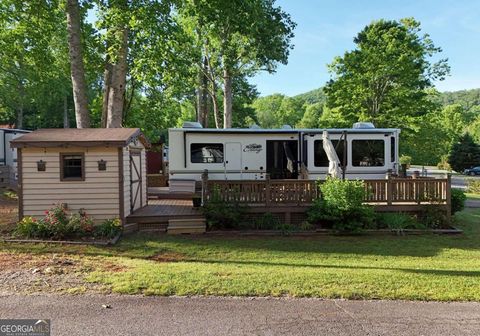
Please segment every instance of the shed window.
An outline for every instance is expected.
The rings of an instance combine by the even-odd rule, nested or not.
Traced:
[[[223,163],[224,155],[224,148],[223,144],[217,143],[191,143],[191,163]]]
[[[314,167],[329,167],[329,161],[327,156],[323,148],[323,140],[314,140]],[[341,166],[347,165],[348,160],[347,158],[347,162],[344,162],[344,150],[345,148],[344,143],[344,139],[340,140],[331,140],[332,144],[336,149],[337,155],[340,161]]]
[[[385,166],[385,147],[384,140],[352,140],[352,166],[362,167]]]
[[[61,168],[61,179],[66,181],[71,180],[85,180],[84,171],[84,154],[61,154],[60,160]]]

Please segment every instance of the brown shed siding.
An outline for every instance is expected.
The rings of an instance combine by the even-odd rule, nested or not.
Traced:
[[[97,221],[110,218],[120,217],[119,194],[120,190],[119,183],[119,172],[118,149],[114,147],[106,147],[84,148],[80,147],[62,148],[26,148],[18,150],[22,158],[19,164],[22,194],[23,216],[43,217],[45,211],[57,203],[66,203],[72,212],[82,209]],[[85,153],[85,181],[61,181],[60,168],[60,153]],[[98,171],[98,161],[102,159],[107,162],[107,170],[103,171]],[[36,162],[40,160],[46,161],[46,171],[38,171]]]

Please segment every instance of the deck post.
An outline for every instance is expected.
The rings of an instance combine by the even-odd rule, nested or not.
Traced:
[[[265,178],[265,199],[266,207],[270,207],[271,199],[271,191],[270,174],[268,173],[266,173]]]
[[[450,221],[452,213],[451,212],[451,173],[447,173],[446,180],[446,197],[447,213],[447,217],[448,221]]]
[[[391,173],[389,173],[388,175],[387,173],[386,183],[387,201],[387,205],[392,205],[393,197],[393,181],[391,178]]]
[[[205,169],[201,176],[202,180],[202,195],[201,193],[202,201],[202,206],[205,204],[208,190],[208,169]]]

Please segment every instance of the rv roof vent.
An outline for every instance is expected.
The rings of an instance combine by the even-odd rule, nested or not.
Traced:
[[[253,129],[261,129],[261,127],[260,126],[256,124],[253,124],[248,128]]]
[[[281,128],[284,129],[292,129],[292,126],[291,126],[287,124],[284,125],[283,124]]]
[[[374,124],[370,122],[358,122],[354,123],[352,128],[355,129],[370,129],[375,128]]]
[[[182,127],[185,128],[203,128],[201,124],[198,122],[193,122],[188,121],[184,122]]]

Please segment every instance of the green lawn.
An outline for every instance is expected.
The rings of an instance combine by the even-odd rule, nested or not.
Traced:
[[[86,268],[86,279],[90,282],[98,282],[118,293],[156,295],[189,295],[296,296],[361,299],[467,300],[480,300],[480,210],[469,209],[456,216],[457,226],[465,229],[465,234],[456,236],[358,236],[354,237],[328,236],[306,238],[296,237],[265,237],[257,238],[166,236],[140,235],[123,239],[117,246],[105,248],[77,246],[33,245],[0,245],[0,253],[19,253],[34,252],[33,257],[49,253],[69,253],[73,256],[95,261],[97,265],[106,264],[117,266],[105,268],[100,267]]]
[[[467,198],[470,199],[480,199],[480,194],[468,193],[466,193]]]

